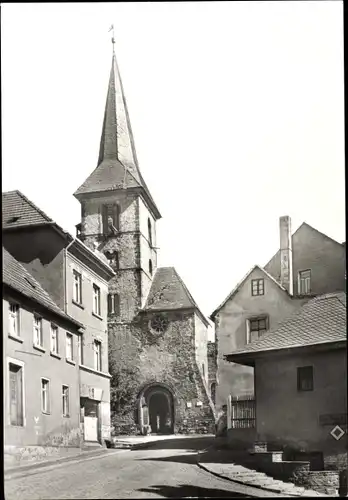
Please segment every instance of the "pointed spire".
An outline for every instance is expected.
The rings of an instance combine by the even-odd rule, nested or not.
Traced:
[[[128,110],[121,78],[114,49],[114,37],[112,37],[113,50],[111,70],[109,80],[99,152],[98,163],[97,167],[73,195],[77,196],[89,193],[119,189],[142,188],[158,220],[161,216],[153,200],[139,169]]]
[[[119,70],[118,67],[115,53],[113,53],[112,60],[104,118],[99,154],[98,165],[105,160],[114,159],[119,160],[129,171],[139,183],[141,183],[133,136],[128,111]]]

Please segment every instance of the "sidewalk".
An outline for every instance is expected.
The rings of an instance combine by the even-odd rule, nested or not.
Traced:
[[[106,455],[113,452],[112,451],[102,447],[94,449],[66,448],[62,447],[57,449],[54,454],[45,454],[44,449],[42,452],[32,456],[28,455],[23,456],[19,453],[15,454],[4,453],[4,471],[6,477],[15,473],[23,473],[32,469],[44,467],[54,464],[58,464],[92,457],[96,457],[100,455]]]
[[[218,450],[213,447],[197,454],[197,463],[200,468],[218,477],[249,486],[272,492],[280,493],[289,497],[311,496],[316,497],[330,496],[311,490],[296,486],[292,483],[276,480],[263,473],[255,471],[252,467],[252,460],[247,452],[235,452],[232,450]]]

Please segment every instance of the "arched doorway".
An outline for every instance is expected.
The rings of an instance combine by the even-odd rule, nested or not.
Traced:
[[[151,427],[151,434],[172,434],[174,431],[174,403],[173,396],[170,390],[163,385],[158,384],[153,384],[142,391],[139,397],[140,424],[141,432],[145,433],[144,427],[148,425]]]

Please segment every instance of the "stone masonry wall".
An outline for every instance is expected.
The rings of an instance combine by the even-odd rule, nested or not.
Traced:
[[[136,323],[124,325],[114,323],[109,329],[109,337],[114,337],[118,358],[121,358],[125,369],[128,362],[135,388],[127,413],[122,415],[122,419],[125,425],[129,427],[137,423],[136,408],[137,397],[141,389],[154,382],[163,383],[172,389],[175,403],[175,432],[183,433],[198,432],[213,432],[215,420],[211,401],[209,397],[200,372],[195,360],[193,332],[193,313],[176,313],[167,314],[170,321],[169,329],[162,335],[154,335],[149,328],[150,315],[142,315]],[[117,427],[117,418],[115,414],[113,425]],[[201,407],[196,405],[201,403]]]

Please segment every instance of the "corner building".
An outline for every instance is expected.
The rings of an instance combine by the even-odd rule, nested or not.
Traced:
[[[81,222],[77,226],[79,238],[88,246],[105,254],[116,275],[109,283],[108,324],[110,372],[114,363],[125,366],[124,377],[131,371],[135,380],[130,400],[113,409],[112,423],[117,433],[147,432],[150,425],[152,433],[173,433],[212,432],[215,421],[215,411],[208,387],[207,322],[179,275],[173,267],[157,268],[156,224],[161,215],[140,172],[125,98],[116,58],[113,53],[101,138],[99,156],[97,167],[74,194],[81,204]],[[111,381],[111,391],[116,390],[115,377]]]

